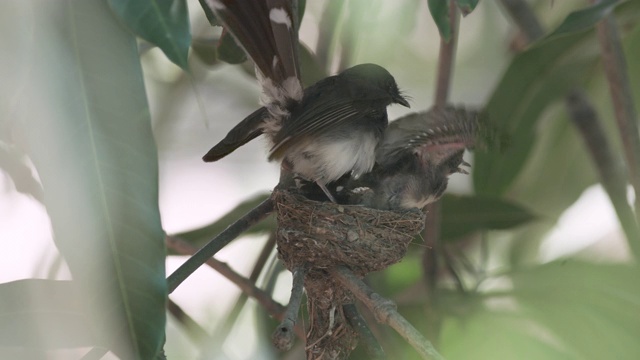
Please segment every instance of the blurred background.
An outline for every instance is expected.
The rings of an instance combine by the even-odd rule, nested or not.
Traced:
[[[635,268],[624,266],[633,260],[625,236],[579,136],[569,123],[561,97],[529,111],[540,111],[531,136],[536,137],[526,162],[503,196],[531,216],[531,220],[503,229],[488,229],[447,242],[445,255],[453,259],[437,279],[438,295],[430,298],[423,282],[423,252],[429,250],[420,238],[413,242],[406,260],[372,276],[367,280],[381,294],[398,302],[402,314],[438,345],[448,359],[598,359],[602,358],[631,359],[640,357],[640,348],[634,339],[640,332],[640,297]],[[258,107],[259,90],[249,63],[229,64],[215,59],[215,42],[222,30],[210,26],[197,0],[188,1],[192,38],[188,73],[172,63],[161,50],[140,39],[140,57],[158,157],[159,203],[162,227],[167,234],[179,236],[209,226],[243,202],[268,193],[278,182],[279,166],[266,160],[266,143],[259,138],[216,163],[203,163],[200,158],[236,124]],[[411,0],[331,1],[307,1],[299,38],[310,54],[326,51],[327,58],[303,57],[302,69],[308,71],[307,80],[324,76],[306,69],[326,69],[331,74],[357,63],[374,62],[392,72],[401,89],[412,98],[411,109],[395,106],[389,108],[390,120],[412,111],[426,110],[433,104],[440,38],[426,1]],[[23,110],[25,81],[44,81],[33,77],[31,22],[38,20],[32,6],[9,2],[0,13],[0,42],[4,51],[0,58],[2,111],[0,175],[0,283],[27,278],[70,279],[70,273],[53,242],[52,227],[46,208],[42,205],[37,172],[26,153],[22,135],[6,120]],[[242,293],[235,285],[205,265],[169,296],[208,333],[210,342],[195,341],[180,321],[169,315],[165,350],[169,359],[301,359],[301,341],[287,354],[276,353],[269,341],[275,324],[251,298],[226,329],[220,328]],[[522,37],[499,1],[482,1],[471,14],[461,19],[450,97],[450,103],[483,107],[492,97],[515,56],[524,46]],[[270,234],[265,231],[237,239],[215,256],[247,277]],[[620,153],[607,86],[599,63],[589,69],[581,87],[594,102],[616,150]],[[638,6],[630,5],[621,30],[637,105],[640,68]],[[585,7],[585,1],[528,1],[546,31],[554,30],[571,12]],[[256,284],[272,291],[274,300],[286,305],[290,290],[291,274],[279,267],[273,251]],[[395,333],[383,342],[390,358],[418,358]],[[473,195],[474,176],[457,174],[451,177],[448,194]],[[597,41],[592,33],[571,56],[592,56],[597,62]],[[83,352],[60,350],[47,353],[50,359],[76,358]],[[166,271],[170,275],[186,258],[182,256],[167,256]],[[31,116],[49,116],[47,100],[30,110]],[[17,178],[10,165],[16,158],[26,175]],[[465,158],[474,168],[474,153],[466,153]],[[374,334],[391,334],[377,324]],[[436,324],[427,318],[438,312]],[[353,358],[367,358],[357,350]]]

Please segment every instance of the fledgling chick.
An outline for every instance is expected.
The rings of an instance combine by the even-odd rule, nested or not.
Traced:
[[[350,203],[386,210],[421,208],[439,199],[443,194],[448,184],[448,177],[455,172],[468,173],[461,167],[470,165],[463,161],[464,149],[474,147],[478,125],[478,112],[449,106],[444,108],[434,108],[426,112],[410,114],[391,123],[386,130],[381,144],[377,151],[376,164],[372,172],[357,180],[353,180],[346,186]]]

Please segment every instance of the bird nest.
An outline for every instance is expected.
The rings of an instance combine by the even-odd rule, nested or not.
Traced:
[[[277,213],[278,233],[278,253],[289,270],[301,267],[309,269],[327,269],[337,266],[348,266],[356,275],[363,276],[370,272],[381,270],[401,260],[406,253],[408,245],[424,226],[424,214],[419,210],[385,211],[368,208],[363,206],[341,205],[325,202],[311,201],[300,195],[284,190],[276,189],[272,195]]]
[[[382,211],[361,206],[343,205],[313,201],[299,194],[276,188],[272,196],[277,214],[277,240],[279,256],[290,271],[305,269],[304,287],[307,293],[309,320],[306,351],[308,360],[333,360],[346,359],[357,343],[357,334],[345,317],[344,306],[355,303],[354,295],[330,276],[327,270],[339,266],[345,266],[361,278],[368,273],[381,270],[401,260],[406,253],[409,244],[424,226],[424,215],[420,210]]]

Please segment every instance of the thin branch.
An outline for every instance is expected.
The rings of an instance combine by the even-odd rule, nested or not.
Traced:
[[[637,124],[638,118],[632,96],[626,62],[616,22],[613,14],[609,14],[596,26],[605,74],[607,78],[618,127],[623,146],[631,183],[635,192],[635,204],[636,216],[640,216],[640,135]]]
[[[167,278],[168,286],[168,294],[172,293],[182,282],[203,264],[225,246],[240,235],[240,234],[267,217],[273,210],[273,201],[269,198],[264,201],[235,222],[199,250]]]
[[[351,327],[355,329],[363,343],[366,352],[370,359],[375,360],[383,360],[387,358],[383,349],[371,331],[366,322],[359,313],[355,305],[356,304],[345,304],[343,307],[343,311],[347,320],[351,326]]]
[[[609,196],[620,221],[622,228],[627,236],[629,245],[636,258],[640,258],[640,231],[634,214],[627,200],[627,188],[624,169],[614,155],[605,135],[597,114],[582,91],[574,90],[567,97],[566,103],[572,121],[581,134],[586,146],[589,151],[599,173],[602,184]]]
[[[186,333],[196,345],[201,345],[212,342],[211,338],[205,329],[192,318],[178,305],[169,298],[167,305],[168,312],[184,327]]]
[[[638,223],[626,199],[626,177],[608,142],[595,110],[585,95],[575,88],[567,96],[565,100],[572,121],[579,131],[600,175],[602,184],[610,198],[629,242],[629,245],[636,257],[640,257],[640,249]],[[617,115],[618,110],[623,109],[624,104],[616,104],[616,97],[630,94],[624,59],[612,15],[610,15],[598,25],[598,30],[605,66]],[[508,11],[514,21],[532,41],[541,37],[544,32],[534,13],[523,0],[502,0],[503,5],[508,9],[517,5],[519,11]],[[618,126],[623,139],[636,144],[629,147],[625,142],[625,153],[631,152],[640,157],[640,146],[634,150],[630,147],[639,146],[638,131],[634,116],[622,120],[618,117]],[[631,161],[627,153],[627,158],[629,169],[634,169],[634,162],[640,159]],[[638,205],[639,197],[636,195],[636,217],[638,214]],[[630,104],[630,113],[635,114],[632,101]],[[639,188],[634,186],[636,194],[640,194]],[[624,123],[631,118],[630,125]],[[621,69],[612,69],[612,65]]]
[[[529,43],[533,42],[540,38],[544,35],[544,30],[535,15],[529,4],[523,0],[501,0],[502,4],[518,27],[526,36]]]
[[[427,214],[423,233],[423,237],[427,246],[423,254],[422,264],[428,292],[427,302],[425,305],[428,318],[428,334],[436,343],[440,332],[441,314],[436,310],[435,295],[439,266],[438,254],[440,251],[441,203],[437,201],[428,205],[425,210]],[[449,1],[449,15],[451,36],[448,42],[441,38],[440,45],[434,105],[438,107],[444,107],[447,103],[450,90],[458,38],[458,22],[459,16],[457,7],[454,1]]]
[[[258,279],[276,244],[276,237],[275,233],[271,233],[268,239],[260,253],[249,276],[249,280],[255,283]]]
[[[293,329],[297,320],[302,299],[304,290],[304,278],[306,271],[302,268],[298,268],[293,270],[293,281],[290,299],[285,313],[282,320],[281,324],[277,327],[272,336],[272,341],[275,347],[283,351],[289,350],[293,343]]]
[[[448,251],[443,249],[442,253],[444,258],[445,266],[451,275],[454,279],[456,286],[457,290],[461,292],[461,293],[465,293],[466,291],[464,284],[461,277],[456,270],[451,256]]]
[[[213,258],[209,258],[205,263],[236,285],[245,293],[250,297],[254,298],[265,310],[271,316],[280,322],[284,317],[285,307],[271,298],[269,294],[256,286],[248,279],[239,274],[232,269],[225,263],[219,261]],[[168,247],[180,254],[189,255],[195,253],[195,249],[188,243],[177,238],[167,237],[166,242]],[[295,328],[295,334],[304,339],[304,333],[301,328]]]
[[[441,38],[438,64],[436,89],[434,102],[435,106],[442,106],[446,105],[448,98],[452,75],[458,36],[458,18],[459,16],[457,7],[454,1],[450,1],[449,15],[451,31],[451,37],[448,43]]]
[[[244,307],[248,299],[248,295],[246,293],[242,292],[238,297],[233,308],[226,317],[222,324],[216,327],[214,338],[219,339],[223,342],[229,332],[228,331],[236,321],[241,311]],[[275,234],[272,233],[269,237],[256,261],[248,280],[253,284],[255,284],[266,263],[272,251],[275,246],[276,240]]]
[[[374,315],[377,321],[388,325],[398,332],[420,355],[424,359],[444,359],[436,350],[430,342],[423,336],[403,317],[398,313],[396,304],[390,300],[384,298],[375,292],[353,273],[345,267],[337,267],[330,270],[331,275],[356,296]]]

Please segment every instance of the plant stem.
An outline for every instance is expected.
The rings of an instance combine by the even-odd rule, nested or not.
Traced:
[[[368,326],[366,322],[359,313],[355,304],[345,304],[343,307],[344,314],[351,327],[355,329],[358,334],[360,340],[362,340],[367,354],[372,360],[382,360],[387,358],[382,348]]]
[[[458,34],[458,18],[459,16],[457,7],[454,1],[450,1],[449,15],[451,31],[451,37],[449,43],[442,39],[441,38],[437,75],[437,80],[434,104],[437,106],[443,106],[447,103],[453,70]]]
[[[438,201],[428,205],[425,210],[427,214],[423,235],[426,245],[426,249],[423,254],[422,265],[428,292],[426,308],[429,331],[429,336],[437,342],[441,320],[439,312],[435,310],[435,295],[439,266],[440,238],[441,216],[441,203]],[[454,1],[450,1],[449,6],[449,14],[451,33],[451,37],[448,43],[441,37],[437,74],[437,79],[434,103],[435,107],[444,107],[448,100],[458,37],[458,20],[459,16],[457,7]]]
[[[253,298],[267,311],[267,313],[278,320],[283,319],[285,307],[272,299],[268,293],[257,287],[248,279],[239,274],[232,269],[225,263],[219,261],[214,258],[209,258],[205,263],[226,278],[239,287],[244,293]],[[180,254],[188,255],[195,253],[195,249],[188,243],[180,239],[171,237],[166,238],[167,247],[170,248]]]
[[[233,308],[228,314],[225,319],[220,325],[216,326],[216,331],[213,338],[218,340],[223,343],[231,328],[236,321],[248,299],[248,295],[243,291],[238,297]],[[255,284],[271,252],[275,246],[275,234],[271,234],[264,246],[259,256],[249,277],[249,281],[253,284]]]
[[[178,305],[176,303],[169,299],[167,304],[167,308],[169,312],[184,328],[186,334],[190,337],[192,341],[200,347],[205,344],[213,342],[211,338],[205,329],[192,318]]]
[[[533,42],[540,38],[544,35],[544,31],[535,14],[528,3],[522,0],[501,0],[502,4],[518,27],[527,37],[529,43]]]
[[[607,79],[620,135],[622,142],[630,180],[635,192],[635,204],[636,216],[640,216],[640,135],[637,124],[638,118],[632,96],[626,62],[616,22],[613,15],[609,14],[596,26],[605,74]]]
[[[281,324],[277,327],[272,336],[272,341],[276,348],[283,351],[289,350],[293,343],[293,329],[297,320],[302,299],[304,290],[304,278],[306,271],[302,268],[298,268],[293,270],[293,283],[289,303],[283,317]]]
[[[574,90],[567,97],[566,103],[572,121],[580,132],[586,146],[589,151],[599,173],[602,184],[609,196],[616,212],[622,228],[626,235],[631,249],[636,258],[640,258],[640,231],[633,212],[627,200],[627,186],[624,169],[620,161],[615,157],[605,136],[596,112],[582,91]]]
[[[626,192],[626,177],[608,142],[596,112],[588,99],[581,91],[574,89],[566,96],[566,103],[572,122],[580,132],[600,175],[601,181],[611,200],[617,214],[623,230],[628,239],[629,245],[636,258],[640,258],[640,232],[637,219],[627,201]],[[630,94],[628,78],[617,31],[610,15],[598,25],[598,32],[603,54],[603,58],[617,115],[619,110],[626,114],[636,114],[631,99],[619,99]],[[531,41],[535,41],[542,36],[544,32],[533,12],[523,0],[502,0],[503,4],[515,22]],[[640,158],[640,141],[636,121],[627,122],[629,118],[618,118],[618,127],[622,136],[629,169],[640,170],[640,167],[635,166]],[[636,217],[638,214],[638,197],[636,195]],[[640,194],[640,188],[634,186],[636,194]],[[629,153],[637,155],[634,159],[629,158]],[[620,66],[621,70],[610,68]],[[612,23],[607,25],[608,20]]]

